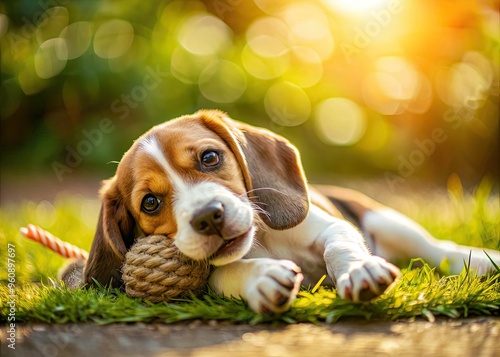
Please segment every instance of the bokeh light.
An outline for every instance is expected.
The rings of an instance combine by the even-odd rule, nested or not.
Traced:
[[[71,24],[66,27],[61,31],[60,36],[65,41],[68,52],[67,59],[73,59],[77,58],[83,54],[87,50],[90,45],[92,38],[92,24],[87,21],[79,21]]]
[[[494,75],[491,63],[480,54],[476,52],[469,52],[464,55],[463,60],[448,67],[441,68],[436,75],[436,86],[438,95],[443,102],[452,107],[456,107],[466,105],[476,110],[485,99],[493,82]]]
[[[230,103],[235,101],[244,93],[247,84],[245,75],[240,67],[231,62],[222,60],[224,61],[215,61],[206,67],[200,75],[199,82],[199,88],[204,97],[216,103]]]
[[[285,23],[274,17],[265,17],[259,19],[250,25],[246,33],[246,38],[248,45],[254,53],[263,57],[275,57],[283,55],[288,51],[290,47],[289,30]]]
[[[129,49],[132,43],[134,36],[134,29],[130,22],[119,19],[116,19],[107,21],[100,25],[95,34],[93,44],[96,55],[106,59],[119,57],[125,54]]]
[[[270,87],[267,92],[264,99],[264,103],[267,114],[272,120],[272,121],[281,126],[296,126],[302,124],[309,118],[311,110],[311,103],[309,98],[305,92],[299,87],[289,82],[280,82]]]
[[[351,100],[344,98],[329,98],[319,103],[315,108],[314,113],[315,127],[318,137],[325,143],[331,145],[338,145],[342,146],[355,144],[361,139],[365,132],[366,128],[366,116],[363,109]]]
[[[427,79],[421,75],[411,63],[405,59],[400,57],[382,57],[375,64],[376,71],[371,73],[366,76],[363,84],[363,97],[367,105],[379,113],[386,115],[393,115],[400,114],[407,110],[411,104],[411,109],[415,112],[424,112],[429,108],[432,92],[429,87]]]
[[[196,55],[206,56],[209,55],[213,55],[222,51],[230,46],[232,42],[232,35],[231,31],[225,23],[218,18],[214,16],[203,14],[199,14],[191,17],[186,20],[178,33],[178,41],[186,50]]]
[[[52,78],[62,72],[66,65],[68,57],[68,51],[66,43],[62,38],[54,38],[46,41],[40,45],[34,57],[34,64],[37,75],[41,78],[44,79]]]

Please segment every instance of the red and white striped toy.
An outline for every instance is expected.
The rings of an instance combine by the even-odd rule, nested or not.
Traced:
[[[72,258],[83,259],[87,260],[88,256],[88,252],[66,242],[65,242],[54,236],[49,232],[46,231],[39,227],[32,224],[29,224],[25,227],[20,228],[20,232],[27,238],[36,241],[62,256],[68,258]]]

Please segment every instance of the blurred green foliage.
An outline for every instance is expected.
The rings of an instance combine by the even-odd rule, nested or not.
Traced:
[[[59,179],[96,167],[104,175],[112,175],[115,165],[104,165],[119,158],[137,136],[153,125],[200,108],[220,108],[234,118],[271,129],[289,138],[301,151],[306,170],[318,180],[344,175],[381,175],[391,187],[415,178],[443,180],[455,172],[466,182],[476,182],[486,174],[498,174],[499,150],[498,130],[499,54],[498,2],[373,0],[361,2],[341,0],[307,1],[234,0],[196,1],[110,1],[18,0],[0,3],[2,163],[3,169],[33,173],[59,171]]]

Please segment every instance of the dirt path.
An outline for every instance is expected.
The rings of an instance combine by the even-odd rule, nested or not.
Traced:
[[[2,342],[1,348],[2,356],[25,356],[29,357],[62,356],[78,357],[83,356],[227,356],[241,357],[250,356],[340,356],[472,356],[500,356],[500,318],[481,317],[455,320],[439,319],[434,323],[419,320],[412,322],[394,322],[351,320],[329,325],[325,324],[265,325],[252,326],[211,322],[206,324],[197,321],[186,324],[117,324],[102,326],[91,324],[74,324],[60,325],[30,324],[17,326],[16,350],[9,349],[6,342],[6,330],[4,325],[1,332]]]

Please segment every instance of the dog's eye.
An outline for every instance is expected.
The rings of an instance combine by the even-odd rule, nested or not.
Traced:
[[[141,206],[142,210],[146,212],[147,213],[152,213],[156,211],[160,205],[161,201],[161,200],[152,194],[148,194],[143,198]]]
[[[217,166],[220,162],[220,155],[216,151],[210,150],[206,150],[201,156],[201,161],[203,166],[208,168],[209,167],[213,167]]]

